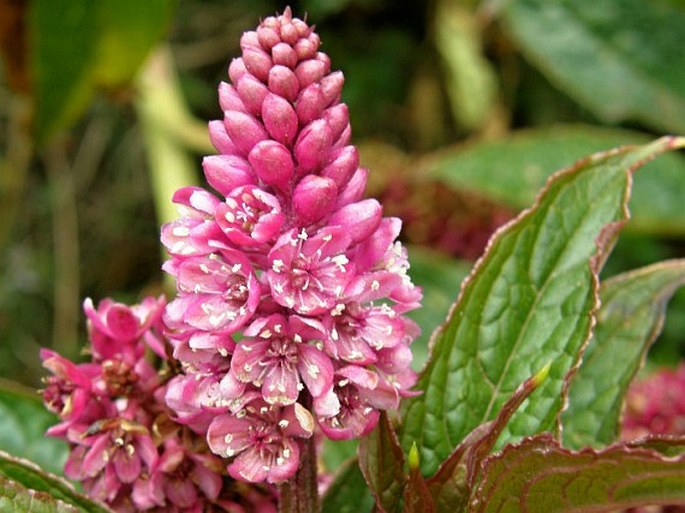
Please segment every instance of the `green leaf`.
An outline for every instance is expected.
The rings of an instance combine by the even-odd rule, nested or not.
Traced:
[[[423,294],[422,307],[407,314],[421,327],[421,335],[412,344],[413,361],[411,366],[416,370],[422,369],[428,357],[428,341],[434,329],[442,323],[446,317],[460,283],[468,275],[473,263],[450,258],[439,252],[425,247],[411,245],[408,249],[411,266],[408,272],[414,283],[422,288]]]
[[[0,451],[0,478],[15,482],[25,489],[48,494],[52,498],[76,507],[82,513],[111,513],[111,510],[103,505],[97,504],[74,490],[70,483],[63,479],[44,471],[32,462],[19,459]]]
[[[552,82],[603,120],[610,123],[626,120],[637,120],[659,130],[681,132],[685,131],[685,54],[682,50],[682,28],[685,24],[685,12],[664,2],[636,0],[607,1],[583,0],[518,0],[507,4],[504,13],[505,24],[527,58]]]
[[[72,0],[57,8],[51,0],[35,0],[31,5],[28,23],[31,54],[31,66],[35,95],[35,135],[39,143],[45,143],[66,129],[82,115],[94,95],[97,86],[121,86],[131,80],[149,52],[162,36],[169,23],[176,1],[172,0],[107,0],[96,2],[85,0]]]
[[[486,462],[483,480],[470,504],[469,512],[476,513],[557,513],[587,511],[611,511],[641,506],[685,504],[685,457],[668,459],[653,451],[616,446],[600,451],[587,449],[577,453],[561,448],[551,435],[544,434],[524,441],[519,446],[509,446]]]
[[[44,492],[38,492],[26,488],[15,482],[0,477],[0,513],[79,513],[79,509],[56,499]]]
[[[31,2],[28,22],[31,53],[31,73],[33,78],[35,95],[35,134],[39,143],[43,143],[54,136],[78,118],[86,107],[92,95],[91,72],[95,50],[94,42],[97,36],[97,26],[94,22],[98,14],[98,3],[87,0],[71,0],[62,4],[57,8],[52,0],[36,0]]]
[[[359,465],[363,475],[376,500],[377,507],[380,513],[397,513],[401,505],[401,499],[407,478],[404,469],[404,454],[386,412],[381,412],[380,420],[375,428],[371,433],[360,440],[359,447]]]
[[[569,371],[577,365],[580,353],[590,336],[593,314],[597,306],[597,272],[611,247],[621,223],[626,217],[632,171],[660,153],[685,144],[685,139],[663,138],[649,145],[597,154],[555,175],[532,208],[525,211],[493,237],[486,252],[462,287],[460,296],[445,325],[434,334],[432,355],[418,382],[418,389],[424,393],[405,401],[402,408],[403,430],[400,437],[405,451],[415,441],[420,449],[423,475],[432,474],[443,459],[477,426],[493,418],[518,385],[548,362],[552,362],[548,378],[514,415],[502,436],[501,443],[543,431],[556,430]]]
[[[16,384],[0,380],[0,449],[19,457],[28,459],[35,462],[47,471],[60,474],[68,453],[68,448],[65,442],[45,436],[45,431],[51,426],[58,422],[57,417],[48,411],[37,394]]]
[[[645,144],[650,140],[648,136],[632,131],[580,125],[559,125],[551,128],[522,130],[505,139],[449,149],[438,153],[423,161],[418,172],[440,179],[457,188],[478,192],[515,208],[523,208],[529,205],[552,172],[588,154],[626,144]],[[644,173],[637,174],[631,202],[632,220],[627,229],[632,231],[666,235],[685,235],[685,210],[681,207],[685,199],[685,158],[672,153],[647,165]]]
[[[674,292],[685,283],[685,260],[676,260],[657,264],[617,276],[603,283],[600,292],[602,305],[597,318],[597,325],[592,339],[587,348],[577,375],[571,380],[568,410],[562,415],[564,444],[571,448],[607,445],[616,441],[619,433],[621,409],[626,391],[632,379],[642,363],[649,347],[659,334],[663,325],[667,304]]]
[[[463,510],[466,506],[476,483],[480,480],[483,461],[491,452],[509,420],[523,402],[548,376],[550,365],[546,365],[543,369],[534,376],[522,383],[512,396],[503,406],[494,420],[478,426],[459,444],[448,458],[442,462],[435,475],[428,480],[427,487],[434,501],[435,509],[438,513],[452,513]]]
[[[374,499],[369,489],[359,468],[358,462],[356,458],[352,458],[345,463],[339,470],[334,480],[328,488],[322,499],[322,513],[369,513],[372,509],[374,505]]]
[[[93,80],[99,85],[110,87],[121,86],[131,81],[153,47],[161,40],[167,29],[176,6],[177,0],[147,0],[142,2],[138,0],[100,0],[99,4],[98,23],[99,27],[97,51]]]

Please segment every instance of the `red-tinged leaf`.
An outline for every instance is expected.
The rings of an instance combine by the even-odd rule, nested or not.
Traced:
[[[400,511],[401,499],[407,478],[404,469],[404,454],[400,446],[394,430],[386,413],[383,412],[375,429],[368,435],[360,440],[359,449],[359,464],[363,475],[376,500],[376,507],[380,513],[394,513]]]
[[[493,420],[519,384],[547,362],[552,362],[549,377],[518,410],[507,424],[500,440],[501,445],[544,431],[559,432],[559,416],[564,407],[570,379],[579,365],[582,353],[590,338],[598,305],[598,274],[628,216],[627,208],[633,171],[662,153],[684,146],[684,138],[667,137],[644,146],[623,148],[591,156],[552,176],[534,205],[496,233],[471,274],[462,284],[461,292],[444,325],[433,334],[432,354],[418,381],[417,388],[424,393],[403,401],[401,441],[406,450],[415,442],[420,449],[422,473],[429,476],[464,438],[480,424]]]
[[[550,433],[527,438],[517,445],[511,445],[485,462],[483,478],[469,505],[469,513],[548,513],[607,512],[640,506],[685,504],[685,457],[667,458],[652,450],[617,445],[598,451],[589,448],[576,452],[562,448]]]
[[[434,513],[435,507],[433,500],[425,480],[420,471],[419,459],[420,457],[416,445],[413,445],[408,455],[409,477],[405,488],[403,513]]]
[[[427,485],[430,493],[435,503],[437,513],[450,513],[463,510],[467,504],[473,488],[476,482],[480,477],[481,464],[493,449],[499,437],[514,413],[528,396],[542,383],[547,376],[550,366],[546,365],[539,373],[522,383],[500,411],[496,419],[477,427],[454,451],[441,465],[435,475],[428,480]]]

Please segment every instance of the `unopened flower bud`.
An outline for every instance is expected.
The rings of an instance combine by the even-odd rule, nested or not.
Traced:
[[[262,110],[262,104],[269,91],[267,87],[261,82],[250,75],[246,74],[240,78],[236,85],[237,92],[250,113],[254,116],[260,115]],[[224,109],[228,111],[232,109]]]
[[[376,199],[367,199],[359,202],[349,204],[343,207],[334,214],[328,221],[329,225],[337,225],[342,227],[350,237],[352,243],[356,243],[366,239],[376,230],[380,223],[382,215],[382,208]]]
[[[277,65],[270,70],[268,80],[268,89],[275,94],[283,97],[292,102],[296,99],[299,92],[299,83],[293,71],[285,66]]]
[[[323,117],[327,122],[332,134],[332,140],[337,141],[343,133],[345,129],[349,124],[349,114],[347,105],[340,103],[327,109],[323,113]]]
[[[282,65],[290,68],[294,68],[299,60],[296,52],[293,47],[283,42],[280,42],[271,49],[272,60],[275,65]]]
[[[260,48],[252,47],[246,47],[243,51],[243,59],[245,66],[250,73],[263,82],[266,83],[268,78],[268,74],[273,64],[270,56],[265,51]]]
[[[223,122],[219,120],[214,120],[209,122],[208,126],[209,128],[209,134],[210,140],[214,147],[222,154],[234,154],[239,151],[227,135],[225,126]]]
[[[332,203],[337,195],[337,188],[335,184],[331,179],[313,175],[306,175],[298,184],[293,193],[293,206],[301,226],[306,226],[321,220],[326,213],[330,212]]]
[[[306,172],[310,172],[315,170],[320,167],[327,155],[332,143],[332,136],[331,131],[324,119],[318,119],[305,127],[300,134],[294,148],[297,161],[301,169]]]
[[[233,111],[225,111],[224,122],[228,136],[242,154],[246,156],[257,143],[268,138],[268,134],[261,123],[252,116],[241,112]]]
[[[291,104],[284,98],[272,93],[268,93],[262,105],[262,118],[265,126],[272,138],[286,145],[290,145],[296,136],[298,125],[297,115]]]
[[[242,58],[237,58],[232,60],[229,66],[228,70],[228,74],[230,79],[233,84],[237,83],[240,77],[248,72],[248,71]]]
[[[319,53],[315,59],[310,59],[302,61],[295,70],[295,73],[300,83],[301,87],[305,87],[313,83],[321,80],[324,76],[330,72],[330,61],[319,57],[324,54]]]
[[[227,196],[234,188],[246,185],[255,184],[255,177],[248,162],[240,157],[229,155],[214,155],[203,158],[202,164],[205,176],[209,184],[220,193]]]
[[[321,172],[321,176],[327,177],[333,179],[339,190],[343,190],[357,169],[359,164],[359,156],[358,151],[355,146],[346,146],[331,153],[331,160],[325,166]]]
[[[308,86],[301,91],[297,99],[296,108],[298,118],[301,124],[305,125],[320,117],[326,105],[326,99],[321,87],[317,82]]]
[[[344,77],[341,71],[336,71],[326,76],[321,79],[321,87],[325,102],[327,106],[339,101],[344,83]]]
[[[254,171],[261,180],[266,184],[276,187],[282,191],[287,191],[294,171],[294,165],[292,160],[290,151],[283,145],[279,142],[266,140],[257,144],[250,153],[248,157],[250,163]]]
[[[248,109],[238,92],[233,86],[222,81],[219,85],[219,103],[222,111],[236,111],[248,113]]]

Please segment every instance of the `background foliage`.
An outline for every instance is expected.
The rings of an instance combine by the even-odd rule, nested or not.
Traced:
[[[415,315],[425,332],[416,344],[416,369],[426,360],[429,331],[443,320],[463,278],[495,228],[530,204],[550,173],[587,154],[626,143],[641,143],[666,133],[685,133],[685,4],[678,0],[481,0],[437,0],[398,2],[391,0],[304,0],[289,2],[295,13],[315,23],[334,66],[346,72],[344,102],[348,103],[363,165],[372,169],[369,194],[382,197],[386,214],[403,217],[415,281],[425,287],[426,306]],[[0,40],[4,61],[0,81],[0,375],[35,388],[41,379],[37,348],[49,345],[74,358],[85,337],[80,307],[81,298],[113,296],[122,302],[164,290],[158,236],[159,224],[168,219],[170,191],[179,185],[199,180],[200,156],[211,153],[205,133],[205,120],[221,117],[215,92],[242,33],[266,13],[282,10],[286,3],[267,0],[72,1],[62,10],[48,0],[0,0]],[[660,157],[637,174],[631,206],[633,216],[603,272],[605,276],[685,254],[685,161],[681,153]],[[672,301],[663,334],[649,355],[649,365],[677,362],[685,352],[685,294],[678,292]],[[334,467],[355,449],[352,444],[334,447],[327,456]],[[13,391],[7,390],[0,405],[12,411]],[[0,440],[0,448],[22,447],[21,440]],[[5,426],[15,417],[1,414]]]

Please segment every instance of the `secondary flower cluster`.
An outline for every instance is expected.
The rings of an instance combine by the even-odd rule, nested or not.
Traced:
[[[662,369],[644,378],[633,382],[628,390],[625,402],[625,411],[622,427],[622,439],[631,440],[652,434],[667,435],[685,435],[685,363],[674,369]]]
[[[203,440],[188,436],[187,430],[171,421],[171,414],[164,402],[166,388],[157,370],[145,358],[146,348],[152,349],[160,358],[165,359],[165,342],[161,334],[161,317],[166,302],[162,299],[147,298],[142,304],[130,307],[104,299],[96,310],[90,300],[85,301],[92,361],[78,365],[49,350],[42,350],[43,365],[54,374],[47,378],[43,395],[46,406],[60,417],[61,423],[49,429],[47,434],[67,441],[72,448],[65,467],[65,476],[81,482],[89,496],[110,505],[115,511],[124,513],[138,511],[188,513],[248,511],[229,498],[232,492],[224,479],[222,462],[208,450]],[[244,505],[253,502],[255,512],[274,513],[273,496],[262,496],[254,489],[239,501]]]
[[[367,177],[354,146],[349,144],[351,134],[347,106],[339,101],[344,78],[340,72],[331,72],[329,58],[319,51],[319,36],[287,9],[281,16],[265,18],[256,30],[244,33],[241,39],[242,57],[232,60],[228,72],[232,84],[221,83],[218,96],[225,119],[209,122],[210,138],[220,154],[203,159],[204,176],[221,197],[194,186],[178,190],[173,199],[179,206],[180,218],[162,228],[162,239],[171,257],[163,268],[176,279],[178,295],[166,308],[164,319],[183,373],[170,381],[166,400],[181,422],[206,437],[212,452],[230,459],[229,474],[244,481],[280,483],[293,475],[299,465],[299,439],[311,437],[317,424],[325,435],[333,439],[354,438],[369,432],[378,421],[379,410],[395,408],[414,382],[409,346],[419,328],[402,314],[418,306],[422,293],[408,279],[406,250],[396,240],[402,223],[396,218],[383,218],[379,202],[363,198]]]

